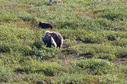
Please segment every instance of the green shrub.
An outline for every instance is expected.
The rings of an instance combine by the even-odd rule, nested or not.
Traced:
[[[83,48],[83,50],[79,51],[79,52],[78,56],[82,56],[86,58],[90,58],[94,57],[94,56],[96,52],[93,48]]]
[[[76,31],[78,30],[73,30],[66,29],[58,31],[60,32],[64,39],[69,39],[73,40],[77,38],[79,35],[78,31],[77,33]]]
[[[117,50],[116,55],[118,58],[124,58],[125,57],[126,59],[127,55],[127,47],[121,48],[123,47],[119,47]]]
[[[110,84],[115,83],[116,80],[118,80],[118,77],[116,75],[106,74],[101,76],[99,82],[100,80],[100,83],[106,84],[106,83]]]
[[[127,44],[127,39],[126,38],[122,38],[122,39],[119,38],[116,40],[111,44],[118,46],[125,46],[126,48]]]
[[[104,74],[111,73],[112,69],[113,71],[114,64],[109,62],[108,60],[96,59],[84,59],[86,60],[81,60],[81,61],[76,63],[77,67],[79,67],[83,69],[81,70],[86,70],[89,74],[100,75]]]
[[[107,40],[105,38],[106,35],[104,31],[98,31],[98,33],[94,31],[82,29],[73,30],[67,29],[62,30],[58,31],[63,35],[64,39],[76,40],[77,42],[77,40],[81,41],[85,43],[101,43]]]
[[[110,33],[107,37],[107,39],[112,41],[116,40],[116,36],[114,34]]]
[[[0,22],[8,22],[13,21],[13,17],[11,15],[7,14],[2,14],[0,17]]]
[[[53,63],[49,63],[45,62],[47,63],[42,63],[39,61],[38,61],[31,59],[32,60],[27,60],[22,64],[23,66],[22,65],[22,70],[27,73],[33,72],[42,73],[48,76],[53,76],[57,74],[60,74],[62,72],[67,72],[68,71],[67,68],[60,65],[56,63],[51,64]]]
[[[4,41],[0,43],[0,52],[3,53],[8,53],[12,51],[16,51],[21,48],[20,45],[19,46],[16,42],[15,44],[13,43],[7,42],[6,44],[6,41]]]
[[[82,74],[69,74],[65,73],[60,76],[60,77],[52,79],[53,80],[49,81],[49,83],[58,84],[92,84],[96,82],[98,84],[98,78],[94,76],[89,75],[81,73]]]
[[[38,6],[47,5],[48,3],[48,1],[46,0],[33,0],[35,1],[31,0],[21,0],[23,1],[17,0],[16,2],[21,5],[25,5],[24,4],[28,6],[30,5],[34,5]]]
[[[11,12],[9,12],[5,10],[0,10],[0,22],[11,22],[11,21],[14,21],[17,20],[18,18],[17,18],[17,14],[15,13],[14,12],[11,11]],[[11,12],[13,12],[11,13]]]
[[[84,30],[84,28],[89,30],[98,31],[101,29],[103,29],[102,25],[101,27],[100,25],[101,25],[99,21],[96,20],[91,18],[92,17],[84,16],[83,16],[78,19],[82,22],[78,25],[82,25],[81,29],[82,27]]]
[[[11,51],[11,49],[10,44],[6,44],[5,42],[4,45],[2,41],[0,44],[0,52],[6,53]]]
[[[30,14],[26,12],[19,12],[19,18],[20,18],[25,21],[29,21],[35,18]]]
[[[33,60],[31,57],[30,59],[23,60],[25,61],[23,62],[22,62],[21,66],[22,66],[21,70],[27,73],[33,72],[37,70],[38,69],[40,64],[41,64],[40,61]]]
[[[81,55],[85,55],[83,56],[88,55],[86,54],[91,55],[92,55],[92,57],[99,53],[106,53],[113,54],[117,52],[117,48],[109,44],[80,44],[70,47],[74,49],[77,51],[77,52],[79,56]],[[86,56],[86,57],[87,57],[88,56]]]
[[[95,57],[98,58],[111,60],[113,60],[117,57],[113,54],[105,53],[98,53],[100,54],[96,54]]]
[[[125,76],[121,73],[119,74],[122,74],[118,76],[118,72],[117,74],[106,74],[99,77],[99,80],[100,84],[108,84],[106,83],[111,84],[115,83],[118,84],[126,84],[127,82]]]
[[[126,11],[122,11],[126,8],[125,6],[120,8],[113,6],[115,7],[108,8],[107,10],[107,8],[94,11],[95,14],[98,14],[99,17],[101,17],[109,19],[113,21],[119,19],[117,20],[122,20],[122,21],[126,19],[127,17],[126,13],[124,12]],[[118,3],[115,4],[116,6]],[[113,4],[113,5],[114,5],[114,4]]]
[[[99,32],[97,33],[90,31],[92,32],[87,31],[89,32],[85,32],[84,34],[80,34],[79,37],[80,40],[87,43],[100,43],[104,41],[105,39],[103,38],[105,37],[101,35],[103,34]]]
[[[65,72],[67,72],[67,67],[64,67],[58,64],[46,64],[41,67],[43,68],[39,68],[41,69],[37,71],[42,72],[40,71],[44,72],[45,75],[52,76]]]
[[[42,43],[43,45],[42,41],[36,41],[33,43],[33,47],[35,47],[39,49],[43,48],[42,47]]]
[[[69,48],[65,48],[67,49],[64,49],[63,48],[62,53],[70,55],[68,54],[72,54],[77,55],[77,51],[75,49]]]
[[[5,66],[4,67],[4,62],[2,62],[1,58],[0,60],[0,82],[7,82],[11,81],[11,80],[14,74],[13,71],[13,69],[9,67],[7,66],[9,65]]]
[[[0,43],[1,44],[0,47],[1,45],[0,49],[1,51],[0,52],[3,52],[6,53],[4,52],[17,51],[21,52],[25,55],[27,55],[33,52],[31,52],[32,50],[31,46],[33,43],[33,39],[35,38],[34,33],[35,32],[33,32],[28,29],[17,29],[17,28],[13,26],[8,25],[6,26],[0,26],[0,33],[1,31],[0,38],[1,42]]]
[[[28,54],[32,56],[35,55],[38,57],[42,58],[40,59],[45,59],[45,60],[53,58],[59,56],[60,52],[61,54],[61,49],[53,47],[51,48],[46,47],[45,45],[41,45],[40,49],[39,49],[35,47],[33,47],[29,52],[28,50]]]
[[[125,66],[121,65],[120,70],[121,68],[121,72],[127,74],[127,66]],[[126,76],[126,75],[125,74],[125,76]]]

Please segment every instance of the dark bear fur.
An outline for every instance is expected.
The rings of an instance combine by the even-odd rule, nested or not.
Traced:
[[[46,32],[45,34],[42,38],[44,42],[47,47],[51,47],[53,45],[55,47],[57,47],[62,48],[63,42],[63,38],[61,34],[57,32],[53,32],[47,31]]]
[[[51,24],[47,22],[39,22],[39,27],[44,28],[51,28],[51,30],[54,26]]]

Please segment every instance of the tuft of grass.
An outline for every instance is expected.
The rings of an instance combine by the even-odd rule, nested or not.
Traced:
[[[27,12],[19,12],[19,18],[20,18],[24,21],[29,21],[35,18],[33,17],[35,16],[33,16]]]
[[[82,84],[87,83],[91,84],[96,83],[100,83],[98,81],[98,77],[85,74],[81,73],[83,74],[67,74],[65,73],[61,75],[62,76],[54,79],[53,79],[47,83],[61,84],[69,84],[71,83],[74,84],[72,83],[76,84],[74,83],[78,84]]]
[[[125,6],[121,7],[117,7],[118,3],[112,3],[110,4],[115,6],[114,7],[102,9],[94,11],[95,14],[98,14],[99,18],[100,17],[106,18],[113,21],[117,20],[121,20],[122,21],[126,19],[127,19],[127,15],[126,15],[125,11],[122,11],[127,7]],[[121,5],[123,4],[121,3],[120,3]]]
[[[0,58],[0,73],[1,71],[0,76],[0,82],[7,82],[11,81],[12,77],[14,76],[13,69],[13,68],[8,67],[10,66],[4,66],[4,60],[3,62]]]
[[[114,41],[115,39],[116,41],[116,36],[114,34],[110,34],[107,36],[108,40]]]
[[[126,47],[124,48],[121,47],[117,49],[117,51],[116,56],[120,58],[126,58],[127,56],[127,48]]]
[[[77,55],[79,56],[83,56],[88,58],[90,57],[88,56],[93,57],[99,54],[103,53],[104,54],[105,53],[114,55],[117,51],[117,48],[109,44],[79,44],[77,45],[70,48],[72,48],[77,51]],[[114,56],[113,57],[114,59]]]
[[[82,68],[82,70],[86,70],[87,72],[87,73],[96,75],[100,75],[104,74],[111,73],[112,69],[113,71],[114,64],[108,61],[109,60],[95,59],[84,59],[86,60],[81,60],[81,61],[76,63],[76,66]]]
[[[32,60],[27,60],[21,64],[23,65],[21,70],[22,70],[27,73],[35,72],[38,73],[42,73],[48,76],[53,76],[59,74],[63,72],[67,72],[68,70],[67,71],[68,68],[62,66],[56,63],[53,64],[49,63],[42,63],[38,61],[31,59]]]
[[[99,53],[95,55],[96,58],[105,59],[112,60],[116,59],[116,55],[115,54],[103,53]]]
[[[126,38],[122,38],[122,39],[119,38],[113,42],[113,45],[120,46],[125,46],[126,48],[127,44],[127,39]]]

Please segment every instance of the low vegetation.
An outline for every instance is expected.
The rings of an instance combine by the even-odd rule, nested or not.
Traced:
[[[127,84],[127,9],[127,0],[67,0],[63,0],[63,3],[59,3],[49,4],[49,0],[0,0],[0,84],[40,84],[44,83],[51,84]],[[63,48],[47,48],[42,40],[42,36],[44,35],[46,30],[60,32],[64,39]],[[53,29],[48,28],[44,29],[38,27],[38,22],[40,21],[48,22],[54,25]]]

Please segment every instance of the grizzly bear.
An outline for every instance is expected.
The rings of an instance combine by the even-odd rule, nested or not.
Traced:
[[[44,28],[44,29],[47,28],[51,28],[51,30],[54,26],[50,23],[46,22],[39,22],[39,27]]]
[[[63,38],[61,34],[57,32],[54,32],[46,31],[45,35],[42,37],[42,39],[47,47],[51,47],[52,46],[62,48],[63,42]]]

